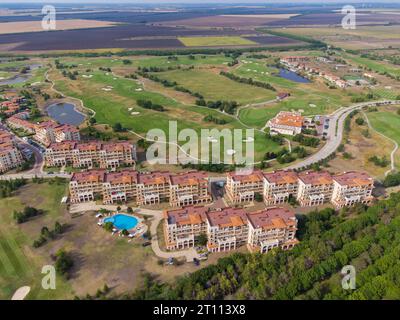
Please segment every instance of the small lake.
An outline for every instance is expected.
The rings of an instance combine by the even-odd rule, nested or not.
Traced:
[[[76,110],[75,105],[70,103],[56,103],[48,106],[46,110],[49,116],[54,120],[62,124],[68,124],[76,126],[80,125],[84,121],[86,116],[80,112]]]
[[[31,64],[30,66],[29,64],[30,70],[28,73],[24,74],[20,74],[7,79],[1,80],[0,81],[0,85],[12,85],[22,83],[26,81],[32,77],[32,71],[33,71],[41,67],[41,65],[39,64]]]
[[[288,80],[299,83],[310,83],[311,81],[309,79],[305,78],[294,72],[283,68],[280,68],[279,71],[279,76]]]

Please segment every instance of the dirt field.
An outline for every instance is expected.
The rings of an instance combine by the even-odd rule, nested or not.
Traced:
[[[56,31],[64,30],[85,29],[92,28],[111,27],[117,24],[114,22],[102,21],[92,20],[88,20],[74,19],[72,20],[58,20],[56,23]],[[10,34],[32,32],[40,32],[44,31],[41,24],[41,21],[26,21],[22,22],[8,22],[0,24],[0,34]]]

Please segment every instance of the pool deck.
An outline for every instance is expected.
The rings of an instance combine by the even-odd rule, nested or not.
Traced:
[[[194,258],[199,258],[199,255],[194,248],[190,248],[185,250],[169,252],[165,251],[162,251],[159,245],[157,234],[157,228],[163,218],[163,212],[160,210],[154,210],[138,208],[132,208],[136,213],[146,215],[152,217],[151,222],[150,229],[151,237],[151,245],[152,249],[156,256],[164,259],[185,257],[188,262],[192,262]],[[102,208],[110,211],[117,211],[117,205],[98,205],[94,202],[85,202],[83,203],[72,204],[70,208],[70,213],[83,213],[89,211],[94,211],[99,212]],[[121,206],[121,211],[127,211],[127,205]]]

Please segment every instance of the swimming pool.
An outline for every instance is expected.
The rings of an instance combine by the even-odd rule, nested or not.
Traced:
[[[109,222],[113,223],[114,227],[115,227],[120,230],[126,229],[127,230],[133,229],[138,224],[139,220],[135,217],[122,214],[118,214],[111,217],[107,218],[104,219],[104,223]]]

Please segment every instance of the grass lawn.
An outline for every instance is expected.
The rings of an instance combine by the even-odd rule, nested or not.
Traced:
[[[271,104],[264,107],[259,107],[242,109],[240,113],[240,119],[247,125],[259,127],[263,127],[267,121],[273,117],[281,110],[291,110],[302,111],[305,115],[326,114],[331,112],[343,105],[349,102],[349,98],[345,92],[339,89],[329,89],[324,84],[317,82],[306,84],[294,82],[280,77],[277,73],[277,69],[273,68],[267,66],[267,62],[272,62],[269,60],[241,59],[241,65],[232,72],[242,77],[251,78],[263,82],[269,83],[279,91],[289,92],[291,97],[277,103]]]
[[[351,125],[351,130],[348,137],[348,142],[345,146],[345,151],[352,155],[352,159],[345,159],[341,153],[337,152],[337,156],[329,162],[330,167],[328,169],[332,172],[338,172],[356,170],[366,171],[374,177],[378,179],[383,179],[386,171],[390,169],[390,166],[382,167],[377,166],[368,160],[371,156],[378,155],[380,158],[384,156],[388,159],[390,159],[390,154],[394,147],[393,143],[389,140],[383,137],[374,131],[369,129],[369,137],[366,137],[361,133],[368,128],[366,124],[361,126],[356,124],[355,121],[359,116],[353,118]],[[368,116],[373,113],[367,113]],[[376,153],[378,149],[380,153]]]
[[[397,113],[388,111],[381,111],[377,112],[373,112],[367,113],[368,119],[369,117],[370,122],[374,129],[397,142],[400,146],[400,117]],[[399,169],[400,162],[398,155],[399,154],[397,151],[397,155],[395,158],[396,164]],[[395,147],[393,146],[392,150]],[[379,156],[379,151],[378,154]]]
[[[64,210],[60,205],[60,201],[65,192],[66,184],[59,185],[44,183],[42,184],[30,184],[17,191],[13,197],[2,199],[0,201],[0,299],[10,299],[15,290],[20,287],[26,285],[31,286],[31,291],[27,299],[55,299],[69,296],[66,292],[70,291],[69,285],[62,279],[58,276],[57,286],[57,290],[43,290],[41,287],[41,269],[43,265],[52,263],[48,252],[40,252],[38,255],[38,249],[32,249],[32,243],[39,235],[41,227],[46,226],[52,228],[55,221],[62,221]],[[12,217],[13,211],[22,209],[28,205],[45,210],[45,214],[32,220],[19,225],[16,224]]]
[[[168,133],[170,120],[177,121],[179,131],[188,128],[198,131],[199,133],[201,129],[244,128],[239,122],[231,117],[220,113],[212,109],[199,107],[192,105],[184,105],[157,92],[144,90],[136,81],[107,75],[103,72],[96,71],[92,73],[93,77],[89,79],[80,77],[74,81],[67,79],[54,72],[51,74],[51,78],[56,79],[56,88],[66,95],[82,99],[84,104],[95,111],[97,122],[112,125],[119,121],[125,127],[145,135],[151,129],[158,128]],[[205,74],[213,80],[215,85],[219,85],[215,78],[222,80],[230,91],[233,85],[238,98],[241,91],[244,96],[250,98],[250,93],[261,95],[270,94],[268,90],[240,84],[218,75],[206,71],[196,70],[199,74]],[[268,151],[275,151],[280,147],[275,143],[266,140],[262,133],[257,133],[255,139],[256,159]],[[169,111],[163,112],[157,112],[141,108],[136,105],[136,99],[147,99],[166,107]],[[223,126],[218,126],[213,123],[206,122],[202,119],[209,114],[220,119],[224,119],[229,122]],[[219,94],[221,99],[228,100],[234,100],[233,92],[217,92],[214,87],[215,94]],[[101,90],[107,86],[113,86],[111,91]],[[137,115],[131,115],[131,112],[141,112]],[[181,71],[185,74],[192,71]],[[192,83],[196,83],[193,78]]]
[[[214,72],[210,70],[196,69],[192,70],[176,70],[159,73],[156,74],[161,78],[176,82],[180,85],[185,87],[204,96],[206,100],[233,100],[243,104],[260,102],[269,100],[275,98],[276,93],[270,90],[236,82],[220,75],[218,71]]]
[[[178,40],[188,47],[199,46],[228,46],[249,45],[257,45],[257,43],[253,41],[241,37],[233,36],[209,36],[205,37],[178,37]]]
[[[374,71],[382,74],[385,73],[390,74],[394,76],[400,76],[400,69],[399,67],[394,65],[387,62],[380,61],[376,61],[366,58],[361,57],[359,56],[347,54],[342,54],[344,58],[349,60],[354,64],[363,66],[368,68]]]

